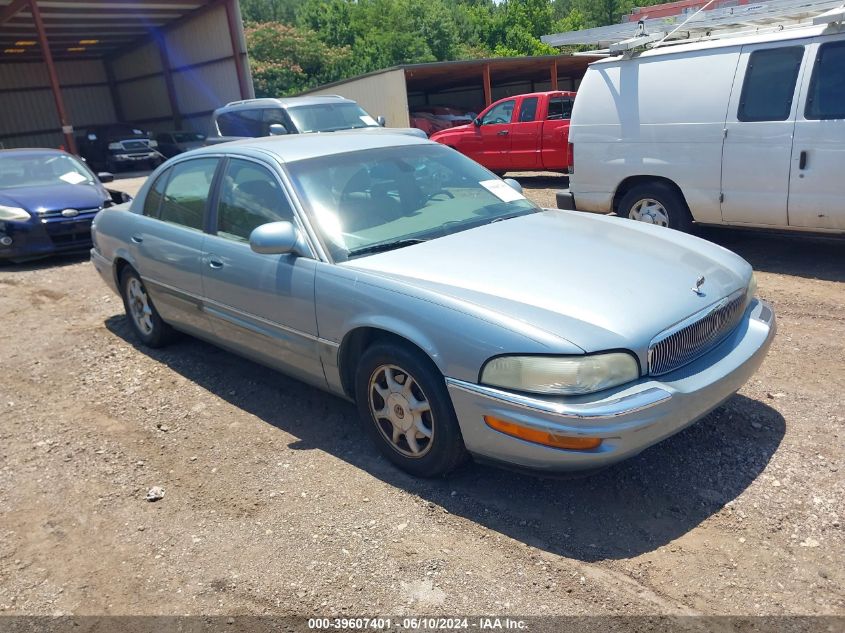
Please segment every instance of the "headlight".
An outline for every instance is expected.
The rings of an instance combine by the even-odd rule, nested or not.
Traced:
[[[752,274],[747,288],[746,295],[746,304],[750,302],[756,295],[757,291],[757,281],[756,276],[752,271]]]
[[[154,148],[158,147],[158,144],[156,140],[149,140],[148,143],[150,148]]]
[[[0,205],[0,221],[25,221],[30,219],[31,215],[25,210],[21,208]]]
[[[639,368],[637,360],[629,353],[617,352],[583,356],[507,356],[492,359],[485,364],[481,376],[481,382],[490,386],[541,394],[560,395],[571,395],[592,393],[639,379]]]
[[[117,142],[112,142],[114,143],[109,143],[108,148],[109,150],[118,151],[123,149],[123,147],[121,143]]]

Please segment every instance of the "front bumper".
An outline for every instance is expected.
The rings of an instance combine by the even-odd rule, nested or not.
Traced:
[[[111,154],[110,159],[120,164],[134,164],[144,162],[154,162],[159,160],[160,156],[158,152],[128,153],[120,152]]]
[[[696,361],[658,379],[646,376],[636,383],[603,394],[570,398],[550,398],[517,394],[449,378],[446,381],[467,449],[477,456],[526,468],[549,471],[589,470],[606,466],[632,456],[689,426],[736,393],[761,364],[774,338],[776,327],[774,312],[768,304],[756,299],[748,309],[742,321],[729,337]],[[483,419],[485,415],[491,415],[523,426],[567,436],[598,437],[603,439],[602,445],[592,450],[567,450],[548,447],[509,436],[487,427]]]
[[[86,251],[91,245],[91,223],[97,211],[80,214],[73,218],[57,217],[42,218],[36,217],[26,222],[0,222],[0,238],[7,237],[11,242],[7,245],[0,241],[0,259],[24,259],[69,252]]]

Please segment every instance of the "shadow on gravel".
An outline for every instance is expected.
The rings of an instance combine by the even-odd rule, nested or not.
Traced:
[[[74,265],[89,259],[90,255],[89,250],[87,249],[83,251],[73,253],[49,256],[16,263],[8,261],[0,260],[0,278],[4,273],[17,272],[28,272],[51,268],[59,268]]]
[[[785,421],[778,412],[758,401],[738,395],[693,426],[629,460],[591,476],[578,479],[542,479],[536,476],[472,463],[445,480],[417,480],[397,470],[382,458],[360,430],[354,405],[189,336],[161,351],[138,346],[122,314],[108,319],[105,324],[111,332],[208,391],[248,413],[299,438],[288,446],[293,450],[320,450],[343,460],[393,486],[406,490],[428,502],[432,513],[445,511],[465,518],[511,538],[558,555],[588,561],[628,558],[651,551],[685,534],[729,503],[756,479],[774,454],[785,433]]]
[[[757,232],[716,228],[707,228],[702,231],[701,236],[735,252],[747,260],[757,270],[806,278],[840,282],[845,281],[845,238],[828,238],[797,236],[786,236]]]
[[[512,178],[518,181],[523,188],[527,190],[544,189],[559,190],[569,188],[569,176],[564,174],[553,174],[547,173],[531,174],[520,172],[505,173],[504,178]]]

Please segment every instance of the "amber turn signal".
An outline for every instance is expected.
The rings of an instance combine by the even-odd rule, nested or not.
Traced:
[[[602,438],[571,436],[566,436],[538,430],[519,425],[515,423],[491,416],[484,416],[485,423],[491,428],[507,435],[535,443],[556,448],[575,450],[589,450],[597,448],[602,442]]]

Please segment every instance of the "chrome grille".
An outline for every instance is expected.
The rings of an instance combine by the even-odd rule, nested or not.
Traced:
[[[705,353],[728,335],[737,325],[742,315],[745,304],[745,292],[741,291],[732,295],[715,305],[698,318],[693,318],[692,323],[682,323],[680,328],[676,327],[658,336],[651,344],[648,356],[650,375],[662,375],[686,365]]]
[[[58,209],[57,210],[53,210],[42,212],[39,217],[44,218],[51,218],[62,217],[62,210]],[[96,213],[102,209],[102,207],[98,207],[94,208],[77,209],[79,215],[83,215],[91,213]],[[72,220],[79,219],[78,216],[74,216],[67,219]]]
[[[122,141],[122,145],[125,150],[134,151],[149,151],[149,146],[147,141],[139,140],[128,140],[126,141]]]

